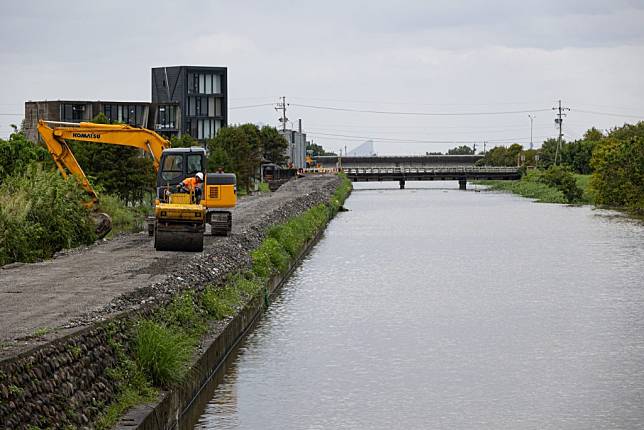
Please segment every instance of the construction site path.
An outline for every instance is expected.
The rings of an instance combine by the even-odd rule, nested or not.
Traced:
[[[0,344],[31,337],[55,329],[67,326],[72,322],[107,308],[118,298],[145,287],[167,283],[173,279],[183,280],[180,275],[200,261],[205,261],[206,271],[214,276],[218,273],[217,262],[228,262],[234,255],[217,255],[221,248],[228,254],[248,252],[248,248],[261,241],[262,230],[295,214],[292,208],[299,212],[329,197],[338,182],[337,176],[319,176],[292,180],[273,193],[263,193],[241,198],[233,211],[233,231],[230,237],[205,236],[204,253],[170,252],[156,252],[153,246],[153,239],[145,233],[127,234],[83,248],[66,251],[49,260],[37,263],[11,265],[0,268]],[[256,235],[253,242],[248,236]],[[204,279],[197,277],[194,283]]]

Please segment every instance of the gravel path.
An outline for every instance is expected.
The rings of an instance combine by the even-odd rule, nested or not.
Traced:
[[[11,265],[0,268],[0,344],[9,345],[12,340],[33,336],[34,332],[85,325],[115,312],[136,308],[145,302],[165,300],[178,290],[203,286],[207,283],[224,281],[226,273],[248,265],[250,261],[249,252],[261,242],[268,227],[303,212],[309,208],[328,199],[340,182],[335,176],[317,176],[289,181],[274,193],[264,193],[242,198],[233,212],[233,233],[228,238],[206,236],[203,253],[156,252],[147,233],[125,235],[87,247],[61,253],[51,260],[33,264]]]

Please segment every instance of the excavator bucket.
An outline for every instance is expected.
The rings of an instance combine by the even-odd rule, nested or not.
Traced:
[[[92,218],[96,226],[95,231],[97,239],[101,239],[107,235],[112,229],[112,222],[111,218],[108,214],[104,213],[94,212],[92,214]]]

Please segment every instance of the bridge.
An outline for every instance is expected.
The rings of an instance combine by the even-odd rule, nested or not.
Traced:
[[[344,172],[351,181],[356,182],[381,181],[398,181],[401,189],[404,189],[406,181],[414,181],[455,180],[459,182],[459,188],[465,191],[468,180],[514,180],[519,179],[521,175],[518,167],[475,166],[476,162],[484,157],[477,155],[426,155],[422,156],[350,156],[343,157],[333,156],[322,156],[316,158],[316,162],[323,168],[335,168]]]

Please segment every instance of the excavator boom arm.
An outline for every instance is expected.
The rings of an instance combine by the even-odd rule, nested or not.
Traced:
[[[44,141],[58,168],[63,176],[67,177],[68,172],[72,174],[79,179],[83,187],[88,193],[92,200],[90,207],[98,201],[96,195],[80,165],[79,165],[66,141],[71,140],[119,145],[138,148],[147,152],[152,156],[155,170],[158,171],[161,155],[163,150],[170,147],[170,142],[151,130],[122,125],[99,124],[84,122],[77,124],[68,124],[64,127],[51,128],[46,121],[40,120],[38,126],[38,132]]]

